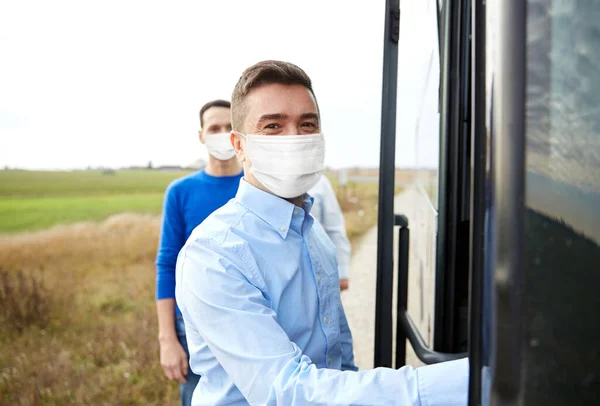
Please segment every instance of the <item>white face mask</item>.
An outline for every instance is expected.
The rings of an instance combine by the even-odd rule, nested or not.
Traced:
[[[242,134],[246,139],[244,151],[250,162],[250,170],[260,183],[275,195],[284,198],[295,198],[303,195],[318,182],[324,169],[324,161],[325,149],[323,134],[273,136]]]
[[[219,160],[225,161],[231,159],[235,155],[235,151],[230,141],[230,133],[220,133],[216,134],[210,134],[204,136],[205,144],[210,155]]]

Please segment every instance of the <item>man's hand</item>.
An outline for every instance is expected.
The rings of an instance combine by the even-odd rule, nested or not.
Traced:
[[[349,286],[349,282],[348,279],[340,279],[340,291],[342,291],[347,290]]]
[[[163,340],[160,341],[160,360],[165,376],[170,380],[176,380],[182,383],[186,383],[185,377],[188,371],[188,365],[187,354],[175,336],[175,337]]]

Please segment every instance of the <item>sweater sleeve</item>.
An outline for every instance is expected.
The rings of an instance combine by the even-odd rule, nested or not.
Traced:
[[[163,205],[161,235],[156,260],[156,300],[175,298],[175,271],[178,254],[185,242],[185,223],[181,212],[180,197],[177,188],[172,184],[166,189]]]

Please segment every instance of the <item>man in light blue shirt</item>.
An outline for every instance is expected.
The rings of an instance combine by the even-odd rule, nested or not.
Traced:
[[[235,198],[212,214],[193,232],[178,257],[177,266],[176,296],[185,321],[192,371],[202,376],[192,399],[192,405],[384,405],[467,405],[468,364],[466,359],[416,369],[405,367],[398,370],[383,368],[358,372],[353,359],[352,339],[340,297],[335,248],[323,229],[310,215],[313,200],[306,192],[317,183],[322,173],[324,161],[324,141],[320,131],[320,118],[310,79],[302,70],[293,64],[275,61],[264,61],[246,69],[234,90],[232,100],[232,142],[245,173]]]
[[[336,250],[340,287],[342,291],[348,289],[349,283],[349,274],[351,254],[351,246],[346,233],[345,222],[341,209],[334,190],[328,178],[323,175],[315,186],[308,191],[308,194],[314,198],[314,203],[311,210],[311,214],[322,226],[334,245]]]

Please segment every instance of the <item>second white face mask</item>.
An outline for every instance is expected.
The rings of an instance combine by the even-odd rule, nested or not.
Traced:
[[[210,155],[219,160],[225,161],[230,159],[235,156],[235,151],[230,141],[230,133],[219,133],[217,134],[213,134],[205,135],[204,138],[205,144]]]
[[[274,136],[256,135],[249,134],[245,136],[246,140],[244,151],[249,160],[251,165],[250,169],[259,182],[274,194],[284,198],[295,198],[303,195],[318,182],[324,169],[324,162],[325,150],[323,134]]]

